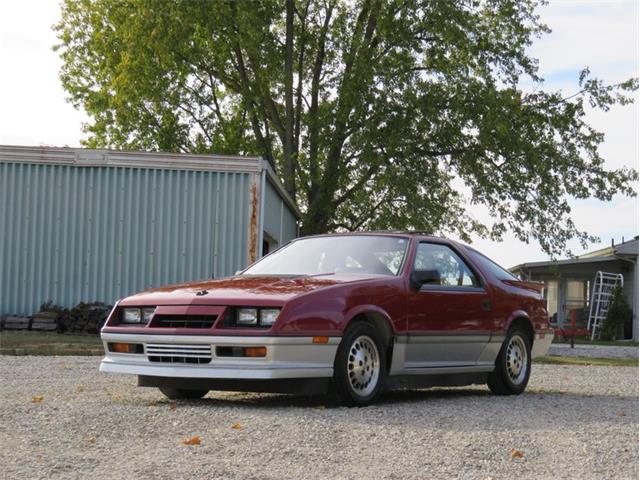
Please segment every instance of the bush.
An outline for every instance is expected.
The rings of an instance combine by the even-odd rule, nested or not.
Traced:
[[[624,325],[632,320],[633,312],[626,299],[621,288],[619,286],[614,290],[612,299],[608,310],[607,315],[600,332],[600,338],[604,340],[615,340],[621,333]]]

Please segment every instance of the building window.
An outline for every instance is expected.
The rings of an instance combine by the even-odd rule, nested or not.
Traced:
[[[584,309],[587,305],[587,281],[580,279],[568,279],[567,282],[566,298],[565,303],[565,308],[567,312],[574,309]]]
[[[546,307],[548,311],[548,315],[554,322],[557,321],[558,301],[558,282],[554,280],[546,281],[545,284],[544,297],[546,301]]]

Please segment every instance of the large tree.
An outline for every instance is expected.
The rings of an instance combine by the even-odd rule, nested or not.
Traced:
[[[86,127],[86,146],[173,151],[259,154],[269,161],[304,212],[303,233],[313,233],[341,229],[412,228],[467,237],[473,232],[498,238],[508,229],[525,242],[535,238],[548,253],[562,253],[569,238],[590,238],[571,221],[570,198],[611,199],[615,193],[635,195],[636,170],[608,170],[597,150],[604,137],[585,122],[586,104],[603,109],[632,101],[629,93],[637,89],[637,78],[606,86],[584,70],[577,82],[575,96],[545,89],[535,61],[526,50],[533,40],[548,31],[537,16],[538,1],[357,0],[171,1],[149,0],[64,0],[58,30],[63,67],[60,76],[73,104],[86,110],[93,120]],[[484,225],[467,214],[468,202],[484,205],[494,220]],[[462,185],[469,198],[458,192]]]

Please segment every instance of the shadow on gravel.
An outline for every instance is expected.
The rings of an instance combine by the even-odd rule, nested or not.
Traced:
[[[426,389],[414,389],[387,391],[381,395],[377,402],[378,405],[407,403],[420,402],[431,400],[465,398],[470,398],[487,397],[491,395],[489,391],[485,390],[469,388],[430,388]]]
[[[435,412],[452,408],[459,410],[464,417],[467,410],[472,417],[476,417],[481,410],[487,418],[501,418],[500,422],[507,424],[512,422],[525,429],[538,430],[547,424],[536,419],[540,416],[532,413],[543,411],[555,412],[559,409],[567,409],[572,412],[571,419],[564,423],[585,423],[605,421],[619,423],[637,422],[637,396],[601,395],[580,394],[553,390],[534,390],[518,396],[494,396],[487,390],[475,388],[431,388],[414,390],[398,390],[385,392],[371,408],[384,410],[396,407],[407,407],[421,411],[423,406],[433,408]],[[259,411],[304,409],[309,410],[337,410],[347,413],[350,408],[326,406],[325,397],[259,393],[227,392],[212,392],[204,399],[193,401],[177,401],[178,406],[187,406],[192,409],[203,410],[222,408]],[[170,405],[175,402],[163,399],[154,403],[157,405]],[[512,412],[505,418],[505,411]]]
[[[201,400],[187,401],[177,401],[178,404],[204,408],[219,407],[230,407],[241,408],[246,407],[254,409],[293,408],[342,408],[328,405],[325,396],[310,396],[286,394],[252,393],[235,392],[231,393],[223,392],[213,392]],[[468,388],[446,389],[433,388],[417,390],[399,390],[384,392],[373,406],[396,405],[440,399],[471,398],[486,397],[490,396],[489,391]],[[174,401],[162,399],[156,403],[170,405]]]
[[[286,394],[254,393],[248,393],[240,392],[235,393],[220,392],[222,393],[212,392],[206,397],[200,400],[192,401],[178,401],[178,404],[188,404],[192,407],[200,406],[205,408],[214,407],[227,407],[261,409],[286,408],[321,408],[325,407],[325,397],[321,396],[310,396]],[[173,402],[164,400],[158,403],[171,403]]]

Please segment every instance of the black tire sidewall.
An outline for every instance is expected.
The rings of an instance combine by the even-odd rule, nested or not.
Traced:
[[[348,327],[343,336],[337,351],[334,363],[333,387],[338,397],[339,402],[348,406],[365,406],[374,401],[381,391],[386,377],[386,351],[382,336],[374,326],[366,322],[358,321]],[[369,337],[375,343],[378,353],[380,365],[380,371],[376,386],[372,392],[366,396],[358,395],[353,389],[347,373],[347,364],[350,347],[357,338],[363,335]]]

